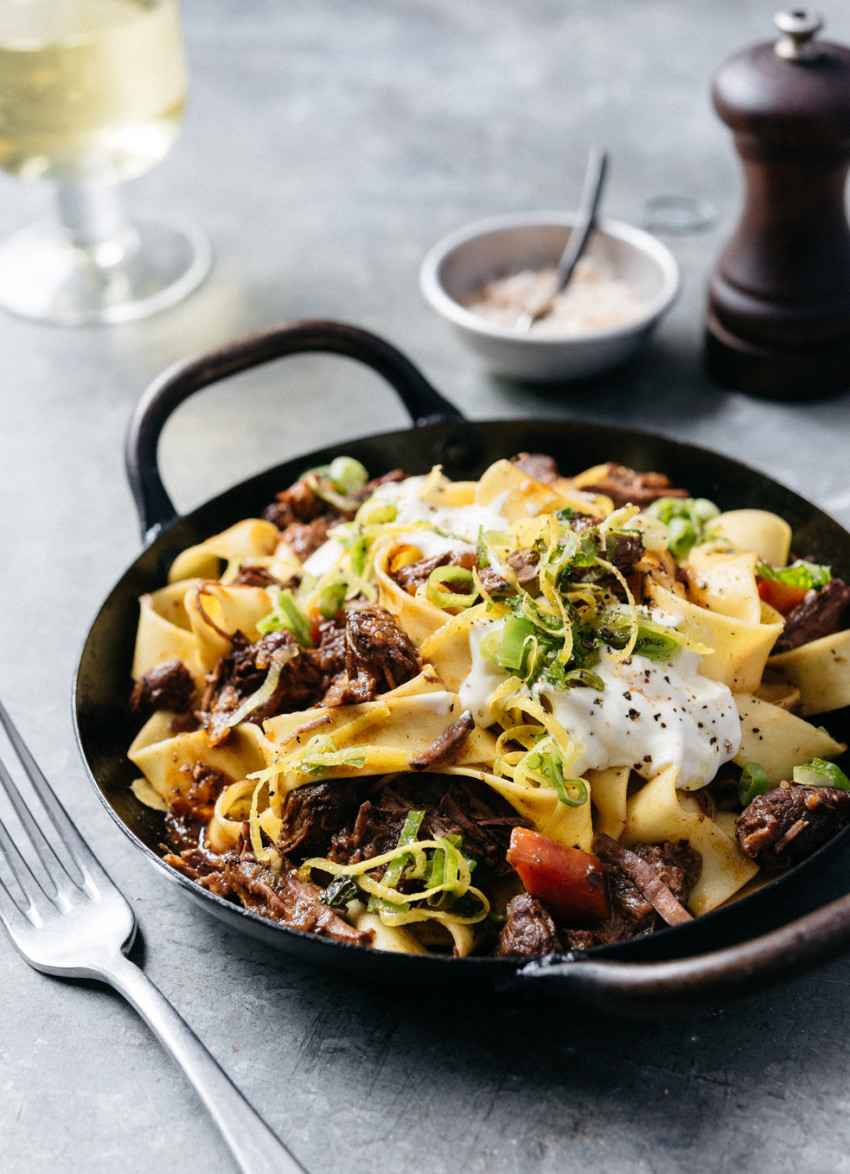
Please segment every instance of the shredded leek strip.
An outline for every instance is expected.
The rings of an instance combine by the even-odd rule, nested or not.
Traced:
[[[608,517],[602,520],[598,527],[599,532],[606,544],[609,534],[613,531],[622,531],[630,529],[637,529],[637,527],[630,527],[629,523],[640,513],[640,508],[633,504],[628,504],[614,510]]]
[[[300,773],[315,774],[333,766],[349,766],[357,768],[364,766],[370,746],[354,746],[338,747],[331,736],[319,734],[310,739],[304,749],[299,762],[294,767]]]
[[[264,847],[262,840],[259,807],[259,795],[266,781],[260,779],[253,791],[249,816],[249,835],[252,849],[258,861],[271,864],[280,863],[280,856],[274,846]]]
[[[248,797],[253,795],[256,787],[253,781],[244,779],[226,786],[219,795],[214,806],[215,814],[222,820],[231,820],[234,807],[238,804],[243,804]],[[236,817],[236,822],[241,822],[245,815]]]
[[[403,893],[394,887],[390,887],[370,876],[369,872],[388,864],[400,855],[411,855],[413,867],[405,870],[405,876],[411,879],[419,879],[425,876],[430,863],[426,853],[430,849],[441,849],[458,857],[456,886],[452,891],[455,898],[460,898],[470,889],[471,871],[466,861],[454,846],[441,836],[430,840],[416,841],[410,844],[398,846],[388,852],[353,865],[346,865],[323,858],[310,858],[304,861],[297,872],[307,879],[314,868],[337,876],[343,873],[356,878],[358,885],[367,893],[395,905],[428,900],[432,896],[446,891],[444,885],[431,886],[413,893]]]
[[[415,908],[400,912],[381,911],[379,915],[385,924],[392,927],[433,920],[445,925],[472,925],[483,921],[490,913],[490,904],[483,892],[471,885],[466,891],[466,895],[470,896],[481,903],[481,908],[477,913],[470,915],[461,915],[451,911],[432,908],[420,909]]]
[[[278,685],[281,673],[286,664],[299,654],[299,646],[295,644],[277,650],[273,653],[265,680],[261,686],[253,693],[243,700],[231,714],[225,724],[225,728],[233,728],[246,719],[249,715],[272,697]]]

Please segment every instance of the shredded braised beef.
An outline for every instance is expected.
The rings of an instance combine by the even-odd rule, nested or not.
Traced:
[[[233,648],[227,656],[221,658],[207,679],[205,692],[199,710],[199,717],[207,729],[210,742],[214,745],[222,741],[229,732],[232,716],[244,701],[259,690],[266,680],[276,654],[294,654],[283,664],[274,692],[251,712],[250,720],[258,723],[275,714],[303,709],[314,704],[323,693],[328,683],[309,651],[300,649],[294,637],[285,628],[263,636],[254,644],[238,633],[233,638]]]
[[[371,701],[379,694],[396,688],[418,674],[420,667],[418,656],[409,638],[392,615],[379,605],[361,604],[347,607],[344,613],[342,644],[343,663],[322,699],[322,705],[331,706]]]
[[[374,800],[364,800],[354,818],[331,838],[330,859],[343,864],[352,864],[371,859],[395,847],[408,813],[412,810],[423,810],[425,814],[419,837],[461,835],[464,850],[499,876],[508,875],[513,871],[505,860],[512,827],[530,825],[515,809],[485,784],[476,779],[429,773],[404,777],[384,788]]]
[[[299,859],[322,854],[327,850],[334,833],[356,813],[359,805],[357,784],[352,779],[334,779],[336,780],[308,783],[288,792],[282,810],[283,827],[276,846],[288,856]]]
[[[611,909],[611,916],[598,927],[575,929],[567,927],[561,930],[562,943],[566,949],[585,949],[651,933],[665,924],[653,904],[617,860],[602,858],[602,865],[607,879]],[[629,852],[648,865],[679,905],[685,905],[702,869],[702,855],[683,840],[677,844],[667,841],[657,844],[632,844]]]
[[[605,475],[592,485],[583,485],[585,490],[602,494],[610,498],[616,508],[629,504],[644,506],[662,497],[688,498],[690,495],[688,490],[673,487],[667,475],[654,472],[640,473],[630,468],[611,462],[607,462]]]
[[[227,899],[236,900],[248,909],[255,909],[271,920],[280,922],[290,927],[351,944],[368,945],[372,938],[371,932],[358,931],[345,921],[321,900],[322,891],[318,885],[301,877],[284,860],[280,869],[258,861],[251,849],[247,836],[243,832],[243,842],[232,852],[221,854],[210,853],[200,846],[165,856],[165,861],[203,887]]]
[[[783,870],[809,856],[850,823],[850,791],[830,787],[812,786],[782,782],[780,786],[754,798],[736,820],[736,833],[738,844],[742,851],[768,872]]]
[[[419,673],[419,663],[415,650],[403,630],[386,610],[375,605],[349,606],[338,620],[321,622],[313,648],[302,648],[286,628],[269,633],[253,643],[237,632],[232,638],[233,647],[208,676],[198,714],[214,745],[226,738],[234,712],[263,685],[276,656],[289,657],[284,662],[273,694],[251,710],[250,720],[259,723],[277,714],[306,709],[318,704],[335,705],[373,700],[377,695],[395,688]]]

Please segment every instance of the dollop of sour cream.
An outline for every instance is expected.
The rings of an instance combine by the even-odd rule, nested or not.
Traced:
[[[509,524],[507,518],[501,511],[505,495],[498,496],[486,506],[474,503],[455,506],[440,504],[421,495],[429,479],[425,476],[411,476],[400,482],[387,482],[377,487],[372,501],[393,504],[396,510],[394,527],[412,526],[410,532],[398,534],[399,540],[417,546],[426,558],[449,550],[474,548],[481,530],[506,530]]]
[[[474,503],[455,506],[438,503],[421,496],[430,477],[418,474],[397,482],[387,482],[378,486],[370,500],[378,504],[388,504],[395,507],[394,534],[396,540],[417,547],[426,558],[448,552],[459,553],[475,549],[480,530],[506,530],[509,526],[508,519],[501,511],[505,495],[498,496],[486,506]],[[318,577],[332,570],[344,553],[344,544],[332,535],[304,562],[304,573]],[[410,531],[403,530],[409,524]]]
[[[621,661],[603,655],[592,671],[605,683],[602,691],[586,686],[575,686],[565,691],[543,684],[537,695],[545,698],[552,713],[577,744],[577,756],[568,766],[569,773],[578,778],[589,770],[628,766],[645,779],[653,776],[666,766],[676,767],[679,789],[697,789],[713,778],[720,766],[734,757],[741,744],[741,724],[733,696],[727,686],[699,674],[700,654],[683,647],[673,660],[658,662],[635,654]],[[478,648],[483,635],[494,627],[486,621],[474,624],[469,637],[473,666],[458,690],[462,705],[469,708],[480,725],[491,725],[494,718],[489,699],[508,674],[483,659]]]

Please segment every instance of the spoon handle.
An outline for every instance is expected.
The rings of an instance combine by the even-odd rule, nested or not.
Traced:
[[[577,217],[557,267],[555,286],[549,297],[533,311],[523,314],[517,324],[520,329],[526,329],[550,312],[554,298],[566,287],[584,250],[595,224],[608,164],[608,153],[603,149],[594,146],[591,150]]]

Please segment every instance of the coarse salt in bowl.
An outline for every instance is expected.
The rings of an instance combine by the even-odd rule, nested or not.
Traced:
[[[679,292],[679,269],[674,257],[658,239],[643,231],[617,221],[601,220],[594,230],[571,282],[557,300],[552,314],[525,330],[517,325],[520,314],[549,291],[556,267],[576,218],[569,213],[543,213],[499,217],[475,223],[448,236],[431,249],[421,264],[420,286],[425,298],[494,374],[517,379],[554,382],[589,377],[628,360],[642,347]]]

